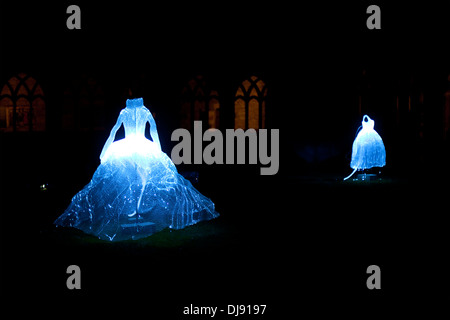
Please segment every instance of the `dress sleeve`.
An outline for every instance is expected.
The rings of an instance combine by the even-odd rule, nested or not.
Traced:
[[[159,150],[161,150],[161,147],[159,138],[157,130],[156,123],[151,113],[147,108],[147,117],[146,121],[148,121],[150,125],[150,134],[154,143],[158,146]]]
[[[100,160],[102,160],[107,150],[114,140],[118,129],[119,129],[123,121],[124,114],[124,110],[123,109],[120,113],[116,123],[112,129],[108,138],[104,146],[103,147],[100,157]]]

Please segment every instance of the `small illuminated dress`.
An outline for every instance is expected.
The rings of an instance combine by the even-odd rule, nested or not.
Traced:
[[[362,122],[362,128],[357,135],[353,143],[352,150],[352,157],[350,167],[357,170],[369,169],[375,167],[383,167],[386,163],[386,154],[384,145],[382,139],[374,129],[374,122],[369,116],[365,115]]]
[[[127,100],[126,108],[121,111],[117,122],[113,128],[100,156],[101,163],[95,172],[91,181],[77,194],[72,198],[72,202],[63,214],[54,222],[57,226],[74,227],[105,240],[113,241],[142,238],[166,228],[180,229],[203,220],[210,220],[218,216],[213,202],[195,189],[190,182],[180,175],[172,161],[161,149],[155,122],[151,113],[143,104],[143,98]],[[125,138],[114,142],[115,134],[123,123],[125,131]],[[145,137],[145,129],[148,121],[153,142]]]

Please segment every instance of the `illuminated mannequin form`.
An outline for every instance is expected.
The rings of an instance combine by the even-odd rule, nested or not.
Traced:
[[[375,167],[384,167],[386,163],[386,156],[385,147],[381,138],[378,133],[374,129],[374,121],[366,115],[364,115],[362,123],[362,128],[358,133],[353,143],[352,150],[352,157],[350,167],[355,170],[343,180],[346,180],[352,176],[357,170],[363,170]]]
[[[203,220],[209,220],[218,216],[213,202],[198,192],[191,183],[178,174],[175,166],[171,160],[161,149],[155,122],[149,110],[143,106],[143,99],[127,100],[127,107],[121,111],[117,122],[113,128],[100,156],[101,162],[89,184],[73,197],[72,202],[64,213],[54,223],[59,226],[74,227],[105,240],[115,241],[119,240],[136,239],[148,236],[167,227],[176,229],[180,229]],[[125,138],[118,141],[114,141],[116,133],[123,123],[125,131]],[[153,142],[145,137],[146,122],[150,123],[150,134]]]
[[[133,149],[134,144],[139,142],[147,145],[148,148],[152,149],[157,148],[161,153],[161,148],[155,122],[153,117],[149,110],[143,105],[143,98],[139,99],[131,99],[127,100],[126,106],[127,107],[120,112],[117,122],[111,131],[110,135],[102,150],[100,158],[103,163],[110,154],[115,154],[117,157],[117,151],[125,151]],[[118,150],[109,150],[109,149],[113,142],[116,134],[122,124],[124,125],[126,141],[121,143],[117,143],[113,146],[115,147],[120,144],[124,146]],[[150,134],[153,140],[153,143],[149,143],[150,141],[145,138],[145,132],[147,121],[150,125]],[[132,141],[132,144],[127,143]]]

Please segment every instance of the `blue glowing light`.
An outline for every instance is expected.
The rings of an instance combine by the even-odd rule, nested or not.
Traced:
[[[218,216],[213,202],[198,192],[189,181],[182,177],[171,160],[161,149],[155,121],[151,113],[143,104],[143,98],[128,100],[109,136],[100,155],[101,163],[94,174],[92,180],[77,194],[72,198],[72,202],[66,210],[55,222],[56,226],[74,227],[105,240],[113,241],[142,238],[166,228],[180,229],[203,220],[210,220]],[[126,138],[114,142],[116,133],[123,123]],[[150,125],[150,134],[153,142],[144,136],[147,121]]]
[[[362,128],[358,133],[353,143],[352,150],[352,157],[350,167],[355,170],[347,177],[343,180],[350,178],[356,170],[360,170],[369,169],[375,167],[384,167],[386,164],[386,156],[385,147],[381,138],[378,133],[374,129],[374,121],[368,115],[364,115],[362,123]]]

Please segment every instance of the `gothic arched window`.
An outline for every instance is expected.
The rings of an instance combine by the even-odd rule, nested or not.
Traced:
[[[193,121],[200,120],[207,124],[211,128],[218,128],[219,124],[219,116],[220,106],[218,92],[214,90],[210,90],[207,86],[203,76],[200,75],[188,81],[187,85],[182,89],[181,114],[181,127],[185,128],[189,130],[192,129]]]
[[[34,78],[24,73],[21,73],[16,76],[14,76],[5,84],[0,92],[0,131],[10,132],[15,131],[45,131],[46,123],[46,105],[44,99],[44,94],[41,87]]]
[[[239,128],[246,129],[250,128],[257,129],[265,128],[265,121],[266,103],[267,89],[266,84],[262,80],[255,76],[252,76],[241,83],[238,88],[235,95],[234,109],[235,113],[235,129]]]

